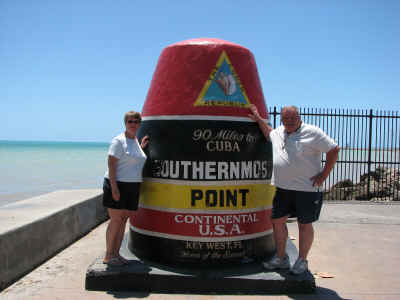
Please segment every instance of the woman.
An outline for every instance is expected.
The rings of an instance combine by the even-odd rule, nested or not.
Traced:
[[[108,153],[108,169],[105,175],[103,187],[103,205],[108,208],[108,212],[110,219],[106,233],[106,254],[104,258],[103,263],[110,265],[119,266],[129,262],[119,254],[119,253],[125,230],[127,220],[131,211],[137,210],[138,205],[140,184],[142,181],[142,170],[146,160],[146,156],[142,149],[146,147],[150,138],[146,135],[142,140],[140,146],[136,135],[141,122],[141,117],[140,113],[133,111],[129,111],[124,115],[125,132],[113,138]]]

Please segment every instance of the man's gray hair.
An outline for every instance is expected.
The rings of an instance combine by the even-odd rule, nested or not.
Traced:
[[[300,114],[298,107],[293,105],[288,105],[290,106],[286,106],[281,109],[281,114],[286,110],[295,110],[299,116]]]

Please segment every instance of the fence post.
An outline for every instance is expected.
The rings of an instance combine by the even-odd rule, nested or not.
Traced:
[[[370,177],[369,175],[371,171],[371,167],[372,161],[371,163],[372,147],[372,135],[373,115],[373,111],[374,110],[370,109],[369,120],[369,137],[368,156],[368,173],[367,180],[367,195],[368,201],[370,198]]]

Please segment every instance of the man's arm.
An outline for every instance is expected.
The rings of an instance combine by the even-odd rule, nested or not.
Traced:
[[[249,109],[250,109],[251,114],[247,115],[254,121],[257,122],[258,125],[260,129],[263,133],[266,139],[269,140],[270,136],[269,137],[271,130],[272,132],[272,127],[267,124],[260,116],[256,107],[254,104],[251,104]]]
[[[320,173],[310,178],[313,182],[313,186],[321,186],[326,179],[328,177],[336,162],[338,157],[338,154],[340,150],[339,146],[334,147],[334,148],[327,152],[326,156],[326,160],[324,168]]]

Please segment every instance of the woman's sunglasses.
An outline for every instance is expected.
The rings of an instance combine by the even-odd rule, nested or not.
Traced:
[[[133,123],[138,124],[140,123],[140,120],[128,120],[127,123],[129,124]]]

